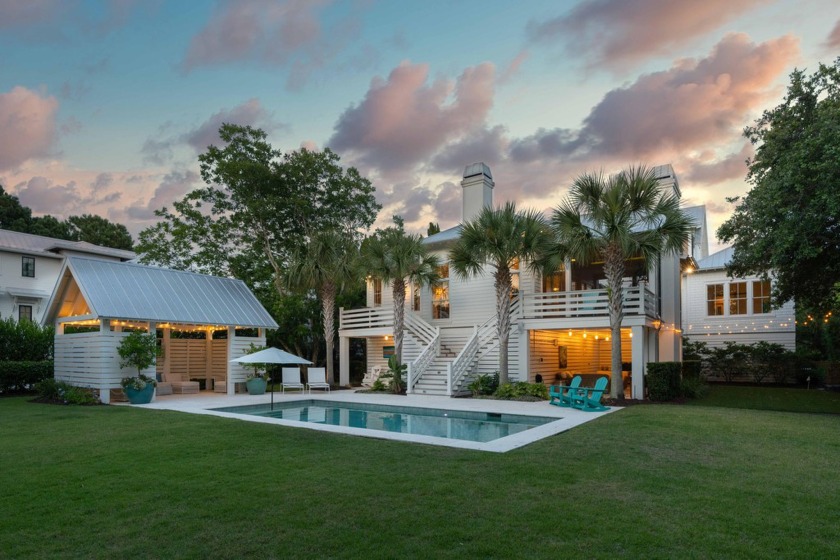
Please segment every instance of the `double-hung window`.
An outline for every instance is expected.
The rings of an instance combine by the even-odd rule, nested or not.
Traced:
[[[22,256],[22,276],[34,278],[35,276],[35,257]]]
[[[450,317],[449,284],[449,266],[447,262],[438,268],[439,281],[432,287],[432,319],[446,319]]]
[[[707,316],[722,316],[724,313],[724,284],[711,284],[707,286]]]

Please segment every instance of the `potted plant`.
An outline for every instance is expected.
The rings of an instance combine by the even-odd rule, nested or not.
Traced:
[[[269,379],[266,369],[266,364],[260,363],[247,364],[254,368],[254,373],[249,373],[246,377],[246,386],[247,390],[250,395],[261,395],[266,392],[267,384]],[[256,346],[252,342],[244,355],[252,354],[265,349],[265,346]]]
[[[141,371],[147,369],[156,363],[155,361],[162,351],[157,345],[156,335],[133,331],[120,342],[117,350],[120,357],[120,364],[121,368],[132,367],[137,368],[138,376],[126,377],[121,380],[121,385],[131,404],[145,404],[151,402],[154,395],[154,389],[157,384],[156,380],[141,373]]]
[[[121,380],[121,385],[128,399],[131,404],[148,404],[152,400],[154,393],[154,389],[157,384],[155,380],[145,375],[141,374],[135,377],[126,377]]]

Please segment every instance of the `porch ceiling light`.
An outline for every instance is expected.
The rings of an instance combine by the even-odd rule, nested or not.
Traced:
[[[661,319],[657,318],[652,321],[652,325],[654,329],[658,332],[662,327],[662,323]]]

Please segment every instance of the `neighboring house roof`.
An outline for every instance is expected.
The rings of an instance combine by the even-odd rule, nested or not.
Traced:
[[[724,269],[728,263],[732,260],[734,253],[734,248],[730,247],[717,252],[697,261],[698,270],[713,270]]]
[[[459,224],[451,228],[447,229],[423,239],[422,244],[429,245],[441,244],[454,241],[459,238],[462,226]]]
[[[51,258],[61,258],[60,252],[65,251],[111,257],[123,260],[129,260],[135,258],[135,252],[105,247],[81,241],[69,241],[36,235],[0,229],[0,250],[43,256]]]
[[[52,296],[45,321],[51,322],[55,319],[62,303],[60,294],[66,289],[71,274],[93,315],[104,318],[194,324],[229,325],[248,327],[277,328],[277,324],[245,284],[240,280],[141,265],[80,257],[68,257],[56,288]]]

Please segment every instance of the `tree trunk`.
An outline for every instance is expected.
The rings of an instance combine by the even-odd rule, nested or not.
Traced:
[[[392,287],[394,314],[394,351],[398,364],[402,364],[402,355],[404,328],[405,300],[406,288],[404,279],[401,278],[393,280]]]
[[[622,281],[625,270],[623,253],[618,246],[610,245],[605,252],[605,260],[604,269],[608,286],[608,302],[610,325],[612,335],[611,354],[611,371],[610,394],[612,399],[624,400],[624,393],[622,375],[621,346],[621,326],[623,319],[623,300]]]
[[[322,304],[322,317],[324,329],[324,334],[326,346],[326,370],[328,382],[333,383],[337,382],[334,371],[334,350],[335,328],[335,310],[336,286],[329,282],[322,286],[320,297]]]
[[[510,310],[511,276],[508,266],[497,267],[495,275],[496,305],[497,319],[497,336],[499,340],[499,384],[509,383],[508,347],[510,328]]]

